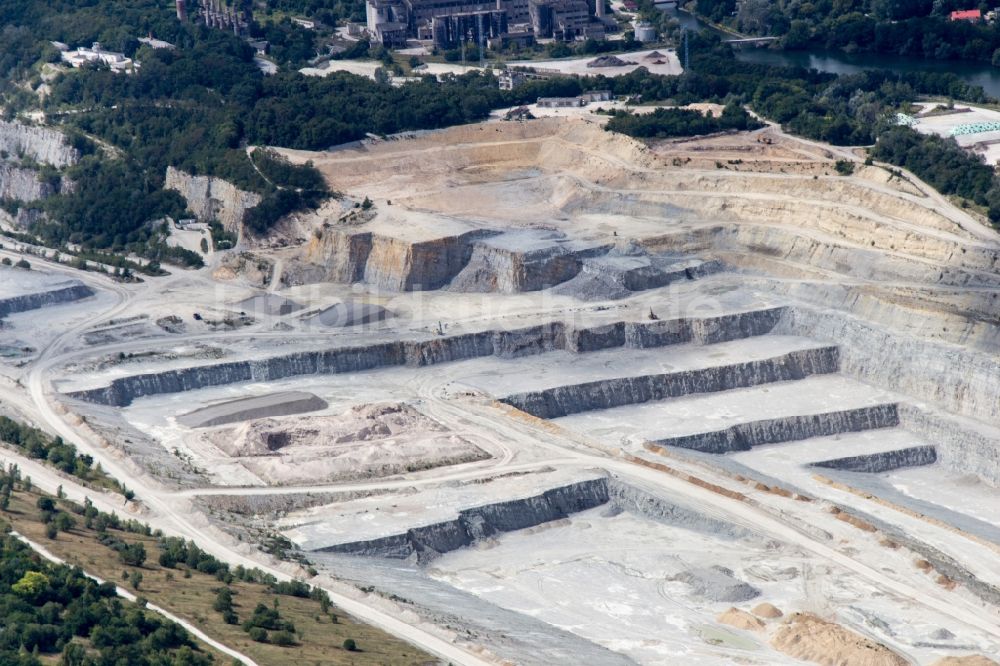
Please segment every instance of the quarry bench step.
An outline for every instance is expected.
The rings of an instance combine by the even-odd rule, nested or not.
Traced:
[[[897,427],[899,419],[893,396],[884,391],[837,374],[818,374],[798,380],[772,383],[712,393],[693,395],[609,409],[583,412],[559,419],[559,425],[594,436],[626,437],[713,453],[743,450],[760,445],[876,428]]]
[[[586,358],[590,372],[581,377],[580,366],[550,373],[552,378],[542,378],[551,385],[533,390],[508,394],[502,401],[539,418],[556,418],[587,411],[605,409],[697,394],[709,393],[804,378],[812,375],[834,373],[839,370],[839,350],[836,346],[823,345],[803,339],[766,336],[755,340],[756,345],[741,341],[741,345],[726,344],[710,347],[677,349],[651,360],[644,366],[633,357],[599,367],[591,357]],[[532,376],[522,377],[524,385],[537,376],[538,368]],[[579,382],[565,382],[566,378],[581,378]]]
[[[557,351],[529,358],[521,358],[498,364],[489,363],[489,372],[470,371],[462,382],[497,396],[547,389],[598,380],[686,371],[776,357],[792,352],[827,348],[831,346],[807,337],[769,334],[705,345],[688,343],[652,348],[611,348],[580,354],[564,351]]]
[[[779,478],[793,478],[801,475],[824,474],[831,470],[882,472],[906,467],[930,464],[936,461],[936,450],[921,438],[902,428],[897,427],[812,438],[771,445],[756,447],[751,450],[730,454],[735,461]]]

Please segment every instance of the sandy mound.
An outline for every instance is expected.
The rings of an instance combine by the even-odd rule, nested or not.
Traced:
[[[241,465],[267,484],[291,484],[378,477],[485,459],[488,455],[470,442],[454,434],[408,405],[399,404],[358,405],[340,414],[257,419],[235,428],[218,430],[203,435],[203,440],[239,460]]]
[[[327,445],[374,441],[415,431],[434,432],[443,432],[444,428],[407,405],[397,404],[358,405],[339,415],[304,417],[293,419],[268,418],[251,421],[239,428],[214,437],[218,446],[233,456],[267,456],[287,447],[314,447]]]
[[[732,607],[718,616],[717,621],[740,629],[759,632],[764,630],[765,626],[764,622],[756,617],[745,611]]]
[[[771,645],[778,650],[795,658],[813,662],[825,666],[906,666],[907,660],[882,645],[853,632],[838,624],[827,621],[808,613],[795,613],[776,631],[771,640]]]
[[[246,252],[242,252],[238,254],[227,254],[223,259],[220,265],[212,274],[214,279],[225,281],[239,280],[250,286],[258,288],[266,288],[271,282],[274,265],[272,260],[262,255]]]
[[[782,617],[783,615],[782,611],[770,603],[764,602],[753,608],[751,612],[758,617],[768,619],[774,619]]]
[[[981,655],[970,655],[961,657],[947,657],[934,662],[931,666],[997,666],[1000,662]]]

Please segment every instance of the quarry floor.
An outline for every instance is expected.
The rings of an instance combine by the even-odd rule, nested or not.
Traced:
[[[0,299],[44,291],[71,278],[89,285],[93,296],[4,316],[0,347],[22,350],[0,358],[0,412],[30,421],[70,440],[138,494],[127,510],[165,531],[191,538],[221,558],[321,584],[342,608],[455,664],[622,664],[815,663],[934,663],[943,657],[1000,654],[999,481],[990,472],[997,452],[996,357],[997,235],[910,176],[859,163],[853,177],[835,175],[833,160],[856,157],[850,151],[792,139],[775,130],[645,145],[607,132],[587,120],[557,118],[521,123],[492,122],[317,153],[286,152],[293,159],[311,159],[348,200],[286,222],[274,237],[209,256],[207,268],[128,285],[35,260],[33,269],[0,282]],[[444,362],[270,377],[261,369],[268,359],[404,341],[433,350],[485,330],[509,335],[553,323],[596,340],[660,323],[691,327],[693,339],[646,346],[602,342],[589,349],[527,347]],[[687,257],[718,262],[722,269],[620,294],[565,287],[504,292],[532,269],[527,257],[550,236],[632,257]],[[500,244],[515,266],[488,292],[400,291],[385,286],[446,263],[458,236],[514,231],[531,233]],[[610,477],[647,500],[607,502],[525,528],[506,530],[493,512],[576,483]],[[127,404],[98,404],[69,395],[143,375],[156,376],[246,362],[257,378],[135,396]],[[316,550],[456,525],[482,537],[425,559],[335,554]],[[790,440],[769,424],[898,404],[898,423],[826,434],[814,423]],[[808,465],[844,458],[892,453],[920,446],[937,446],[937,462],[863,474]],[[720,454],[656,447],[652,441],[735,430],[749,448]],[[794,613],[811,613],[853,632],[854,638],[778,640]],[[355,232],[383,239],[367,259],[363,279],[336,283],[330,275],[352,261],[343,244]],[[42,488],[62,485],[72,498],[95,493],[4,448],[0,460],[19,463]],[[271,534],[285,535],[320,572],[312,579],[302,566],[266,555],[254,545]],[[566,406],[560,395],[580,395],[577,412],[547,420],[507,403],[520,394],[539,394],[538,404]],[[715,322],[784,307],[771,326],[713,339]],[[240,415],[242,400],[292,391],[318,400],[302,413],[276,399],[256,403],[278,412]],[[766,601],[786,614],[741,627],[719,619],[733,607],[748,612]],[[182,416],[211,405],[235,422],[203,427],[184,425]],[[372,220],[342,220],[366,195],[376,203]],[[656,389],[684,384],[681,395],[650,395],[627,382],[643,377]],[[757,593],[730,597],[711,569]],[[945,434],[921,425],[920,418],[963,425]],[[836,368],[822,366],[821,351],[837,349]],[[121,499],[97,496],[100,506],[121,512]],[[278,443],[245,438],[265,427]],[[309,441],[286,443],[281,432]],[[729,384],[709,386],[721,372]]]

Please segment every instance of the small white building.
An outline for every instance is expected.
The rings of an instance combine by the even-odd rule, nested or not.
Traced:
[[[140,37],[137,41],[154,49],[160,49],[175,50],[176,46],[168,42],[150,37]]]
[[[112,52],[104,50],[99,42],[94,42],[91,48],[79,47],[73,51],[65,51],[61,53],[61,59],[76,68],[92,63],[100,62],[107,65],[112,71],[129,73],[139,65],[122,53]]]
[[[538,98],[536,103],[538,107],[545,108],[556,108],[579,107],[586,106],[587,101],[579,97],[560,97]]]

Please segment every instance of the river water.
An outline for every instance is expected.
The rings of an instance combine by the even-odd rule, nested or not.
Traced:
[[[901,73],[910,72],[942,72],[955,74],[968,83],[980,86],[992,97],[1000,98],[1000,68],[994,68],[988,63],[965,61],[942,61],[891,55],[867,54],[849,54],[838,51],[809,50],[799,51],[779,51],[764,47],[739,49],[736,53],[738,59],[748,63],[804,67],[835,74],[845,74],[856,73],[864,70],[883,69]],[[683,27],[696,30],[707,29],[713,32],[718,32],[689,13],[675,10],[665,10],[678,19]]]

